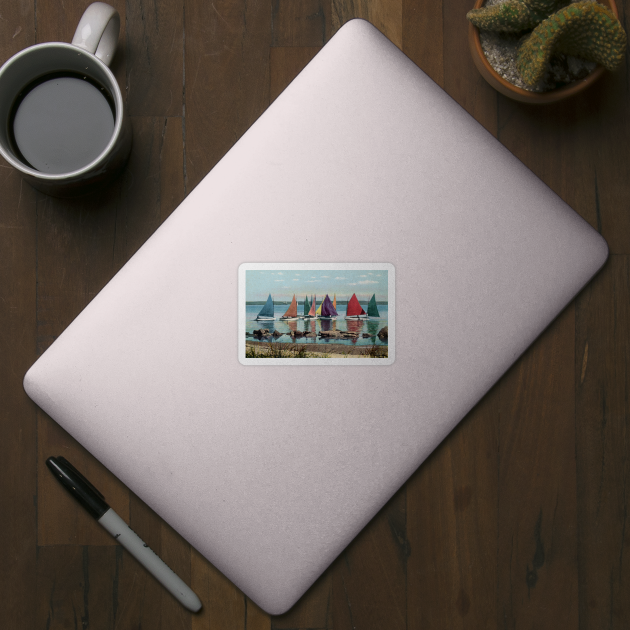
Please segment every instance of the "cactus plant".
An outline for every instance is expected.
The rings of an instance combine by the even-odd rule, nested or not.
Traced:
[[[555,11],[567,4],[568,0],[508,0],[501,3],[469,11],[466,16],[472,24],[483,30],[500,32],[513,33],[519,32],[533,28]]]
[[[533,85],[542,79],[548,67],[549,60],[554,53],[564,53],[598,63],[610,70],[617,68],[623,59],[627,41],[626,35],[615,15],[607,8],[595,2],[586,0],[568,5],[541,22],[524,41],[519,50],[517,60],[517,68],[523,79],[528,85]]]

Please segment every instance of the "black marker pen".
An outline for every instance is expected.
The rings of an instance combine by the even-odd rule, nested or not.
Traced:
[[[129,527],[121,517],[106,503],[102,494],[75,468],[63,457],[49,457],[46,464],[60,482],[85,509],[160,582],[181,604],[191,611],[196,612],[203,606],[197,596]]]

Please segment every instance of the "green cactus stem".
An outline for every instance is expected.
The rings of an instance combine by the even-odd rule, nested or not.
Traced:
[[[517,58],[517,68],[523,79],[528,85],[534,85],[544,77],[551,56],[555,53],[563,53],[598,63],[609,70],[614,70],[619,66],[624,56],[627,40],[625,32],[614,14],[608,8],[589,0],[570,4],[540,23],[524,41],[519,50]]]
[[[556,10],[567,4],[568,0],[508,0],[501,3],[469,11],[466,16],[472,24],[483,30],[499,32],[514,33],[532,29]]]

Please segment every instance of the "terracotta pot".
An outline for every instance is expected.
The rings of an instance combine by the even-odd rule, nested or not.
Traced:
[[[541,104],[554,102],[565,99],[586,89],[600,78],[605,70],[602,66],[597,66],[586,78],[556,89],[541,93],[528,91],[514,85],[499,75],[490,64],[485,55],[482,48],[478,28],[469,22],[468,27],[469,46],[474,63],[483,77],[492,87],[505,96],[518,101]],[[614,0],[600,0],[601,5],[608,6],[618,19],[618,12]],[[484,6],[484,0],[476,0],[474,8],[478,9]]]

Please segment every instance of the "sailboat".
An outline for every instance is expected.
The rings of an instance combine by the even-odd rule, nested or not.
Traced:
[[[308,314],[305,318],[312,319],[313,319],[317,318],[316,301],[316,296],[314,296],[311,303],[311,307]]]
[[[310,307],[309,301],[307,296],[305,296],[304,303],[304,309],[303,314],[304,315],[299,318],[307,318],[309,313]]]
[[[325,320],[332,320],[337,318],[338,314],[331,301],[327,294],[321,306],[321,310],[320,319]]]
[[[372,319],[379,319],[380,315],[378,310],[375,295],[374,293],[368,304],[368,308],[367,313],[368,317]]]
[[[255,319],[255,320],[270,321],[275,320],[274,311],[274,304],[272,298],[270,293],[265,304]]]
[[[295,320],[299,319],[297,312],[297,303],[295,293],[289,307],[283,316],[280,317],[280,321],[284,321]]]
[[[355,294],[354,293],[348,302],[345,319],[359,319],[364,318],[366,314],[359,302]]]

